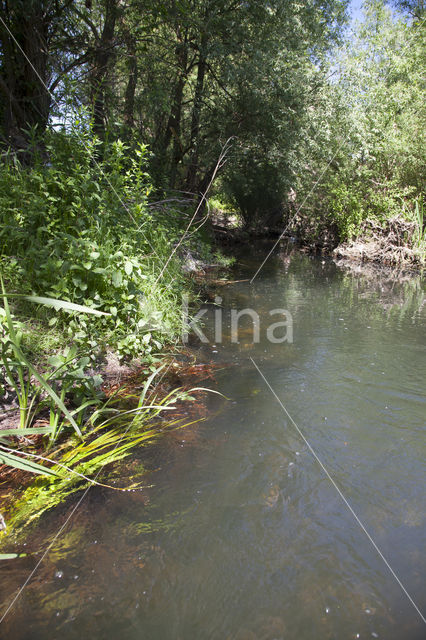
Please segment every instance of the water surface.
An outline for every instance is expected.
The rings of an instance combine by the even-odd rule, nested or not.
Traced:
[[[254,359],[422,612],[426,612],[425,497],[425,325],[424,287],[418,278],[401,282],[396,277],[351,275],[327,261],[296,255],[270,261],[253,284],[242,281],[217,289],[222,298],[224,342],[194,346],[199,361],[221,364],[210,384],[230,398],[209,397],[209,419],[189,429],[177,432],[149,450],[135,452],[133,463],[145,462],[151,487],[142,493],[122,494],[99,488],[91,489],[76,515],[28,584],[0,628],[8,639],[37,639],[262,640],[295,640],[372,638],[416,640],[426,636],[424,626],[418,614],[253,365]],[[79,498],[78,494],[43,518],[26,541],[31,553],[44,549]],[[34,555],[1,564],[1,601],[4,607],[40,557]],[[229,314],[231,308],[254,308],[262,318],[261,343],[252,345],[250,323],[246,321],[239,345],[230,343]],[[269,309],[288,308],[294,319],[293,344],[270,344],[265,337]],[[250,260],[242,258],[232,277],[241,281],[252,276],[263,255],[254,253]],[[205,333],[213,338],[215,306],[210,306]]]

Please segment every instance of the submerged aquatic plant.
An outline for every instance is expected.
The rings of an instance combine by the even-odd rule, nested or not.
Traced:
[[[89,441],[81,443],[75,448],[69,444],[64,448],[59,449],[49,461],[53,463],[54,475],[47,477],[39,477],[21,496],[14,504],[7,519],[8,531],[15,537],[24,531],[47,511],[55,507],[72,494],[93,485],[100,486],[119,491],[129,491],[141,488],[143,468],[138,470],[138,479],[130,482],[125,488],[97,481],[100,470],[113,463],[118,463],[128,456],[135,447],[153,442],[166,430],[184,427],[199,421],[185,422],[181,419],[162,422],[158,427],[151,426],[141,430],[140,426],[132,425],[123,432],[123,427],[118,427],[104,431],[104,427],[96,431],[95,437]],[[3,537],[8,536],[7,532],[3,532]]]
[[[185,427],[198,422],[204,418],[187,421],[182,418],[160,419],[162,413],[176,408],[176,401],[192,399],[191,393],[198,391],[218,392],[199,387],[186,391],[181,388],[175,389],[161,399],[154,393],[147,398],[152,382],[164,367],[164,365],[151,374],[144,384],[134,408],[125,410],[114,406],[110,399],[92,413],[83,428],[84,437],[83,441],[68,440],[53,451],[48,458],[21,450],[12,452],[16,459],[13,465],[24,470],[32,470],[41,475],[24,492],[11,508],[8,519],[8,531],[1,534],[3,538],[11,533],[15,536],[19,534],[44,513],[57,505],[70,495],[91,485],[96,485],[119,491],[129,491],[141,488],[143,469],[139,469],[138,479],[129,483],[125,488],[98,481],[99,472],[108,465],[119,462],[128,456],[135,447],[151,443],[166,431]],[[10,449],[0,444],[0,460],[12,454]],[[113,401],[123,403],[123,398],[116,397]],[[29,463],[38,469],[26,469]]]

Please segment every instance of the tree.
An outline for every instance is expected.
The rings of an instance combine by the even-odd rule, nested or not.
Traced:
[[[158,188],[202,192],[211,179],[221,147],[230,136],[234,138],[233,156],[228,159],[226,184],[232,196],[242,203],[239,194],[246,190],[257,204],[247,215],[261,215],[263,188],[253,177],[263,174],[275,183],[265,207],[279,210],[293,170],[289,169],[305,111],[331,43],[338,38],[345,16],[347,0],[309,0],[303,4],[285,0],[162,0],[131,0],[126,4],[116,0],[59,0],[53,4],[47,0],[30,0],[33,13],[38,13],[43,26],[26,26],[34,43],[29,57],[49,90],[32,77],[26,78],[28,64],[18,50],[4,53],[1,60],[0,78],[4,79],[4,93],[13,108],[5,107],[5,137],[10,143],[12,127],[19,132],[36,124],[41,134],[52,115],[62,120],[65,100],[92,113],[93,127],[99,138],[123,136],[130,144],[137,140],[149,144],[153,155],[151,168]],[[21,15],[12,10],[7,17],[11,31],[19,33],[18,23],[29,3],[17,0]],[[19,66],[16,73],[23,96],[17,95],[12,64]],[[34,97],[44,102],[42,106],[31,112]],[[21,115],[22,104],[30,111]],[[50,101],[49,92],[54,92],[55,102]],[[249,180],[244,189],[244,175]]]
[[[356,35],[337,51],[330,67],[334,67],[333,81],[323,85],[317,105],[312,112],[315,124],[314,129],[306,129],[304,152],[309,170],[301,174],[295,184],[300,204],[314,188],[315,197],[303,203],[302,215],[306,218],[316,221],[316,233],[337,224],[338,234],[335,241],[346,239],[359,233],[363,222],[368,219],[380,224],[394,216],[412,217],[417,203],[421,207],[426,171],[424,160],[425,131],[424,82],[422,71],[425,65],[424,26],[415,21],[409,24],[403,19],[396,20],[381,0],[371,0],[365,3],[365,21],[359,25]]]
[[[0,89],[2,100],[0,105],[2,134],[3,141],[15,147],[24,147],[27,136],[24,130],[34,128],[44,131],[49,117],[51,101],[48,89],[50,75],[48,51],[50,43],[55,36],[57,22],[67,9],[68,2],[51,3],[47,0],[16,0],[11,3],[4,1],[0,3],[1,17],[0,26],[1,48],[0,79]]]
[[[400,10],[406,12],[413,17],[420,20],[424,17],[425,13],[425,5],[424,0],[392,0],[391,4]]]

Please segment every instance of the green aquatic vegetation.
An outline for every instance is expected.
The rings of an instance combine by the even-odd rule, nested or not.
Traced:
[[[161,531],[167,533],[176,529],[179,518],[188,514],[196,509],[196,508],[193,504],[185,509],[168,513],[164,518],[151,520],[144,522],[132,522],[126,529],[126,535],[133,538],[140,535],[144,535]]]
[[[228,268],[229,267],[234,265],[237,259],[233,256],[228,256],[224,255],[221,251],[217,250],[213,255],[213,259],[216,264],[222,267]]]
[[[0,463],[17,469],[41,475],[54,476],[58,475],[55,471],[50,469],[31,460],[30,461],[15,454],[14,450],[8,448],[0,444]]]
[[[151,374],[144,384],[135,407],[127,410],[114,406],[110,399],[105,402],[103,406],[94,411],[84,426],[84,441],[77,441],[75,436],[68,440],[46,457],[20,450],[14,454],[19,462],[11,465],[23,469],[31,462],[40,474],[13,505],[7,518],[7,530],[0,535],[7,538],[11,535],[17,536],[47,511],[55,507],[76,492],[93,485],[105,487],[113,490],[126,491],[139,489],[143,480],[140,468],[136,478],[128,478],[127,473],[116,465],[127,457],[135,447],[150,444],[166,431],[186,427],[200,420],[186,421],[182,418],[160,419],[161,413],[175,409],[177,401],[192,399],[191,393],[208,390],[200,387],[185,391],[179,388],[172,391],[160,400],[154,392],[147,401],[147,395],[154,379],[164,367],[164,365]],[[125,487],[108,484],[97,479],[101,470],[105,468],[111,469],[113,462],[115,475],[123,475],[128,483]],[[11,454],[11,450],[0,444],[0,458]],[[115,398],[115,403],[123,402],[123,398]],[[42,465],[33,460],[42,461]],[[25,461],[19,455],[24,455]],[[127,400],[133,399],[129,395]]]
[[[123,437],[122,429],[117,428],[99,436],[78,451],[71,450],[54,462],[61,465],[64,459],[72,465],[72,469],[60,466],[54,478],[38,478],[22,495],[15,503],[7,519],[7,530],[15,535],[26,529],[46,512],[63,502],[68,496],[97,482],[89,479],[88,475],[96,475],[100,469],[110,464],[119,462],[130,454],[130,450],[137,445],[154,439],[159,434],[152,430],[140,434],[131,433]],[[131,483],[125,490],[130,490],[138,487],[140,483]]]
[[[88,441],[81,443],[76,447],[70,441],[50,456],[54,471],[50,477],[40,476],[26,489],[7,514],[7,529],[0,534],[3,539],[15,538],[24,532],[46,512],[57,506],[71,495],[92,485],[99,485],[113,490],[124,491],[139,490],[144,480],[139,467],[137,477],[129,477],[125,469],[117,465],[131,454],[136,446],[144,446],[156,440],[167,430],[182,428],[191,424],[180,419],[167,421],[142,429],[134,417],[129,428],[124,425],[105,430],[104,424],[95,429]],[[125,487],[96,480],[101,469],[106,469],[109,479],[112,472],[115,477],[124,477]],[[114,483],[119,481],[114,479]]]

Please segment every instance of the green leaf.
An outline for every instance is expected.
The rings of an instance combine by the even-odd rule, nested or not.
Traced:
[[[117,288],[121,286],[123,281],[123,277],[121,272],[119,271],[114,271],[112,274],[112,281],[113,285]]]
[[[15,355],[25,363],[25,365],[36,379],[58,407],[70,422],[78,436],[83,437],[77,424],[63,402],[52,388],[47,382],[45,378],[39,374],[39,373],[27,359],[19,348],[13,341],[12,345]]]
[[[26,460],[19,456],[3,451],[0,445],[0,463],[19,469],[40,475],[44,475],[48,476],[59,477],[59,474],[52,470],[46,467],[34,462]]]
[[[125,272],[129,277],[132,273],[133,269],[133,265],[130,261],[126,261],[125,265],[124,266]]]
[[[63,300],[52,298],[43,297],[35,296],[22,296],[28,301],[52,307],[58,310],[74,311],[84,313],[100,316],[107,316],[111,314],[109,314],[86,306],[73,303]]]
[[[53,429],[49,425],[44,427],[21,428],[9,429],[2,429],[0,432],[0,437],[7,436],[26,436],[36,434],[46,434],[51,433]]]

